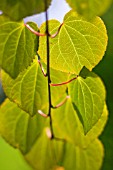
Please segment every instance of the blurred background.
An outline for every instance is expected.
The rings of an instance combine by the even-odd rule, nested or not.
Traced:
[[[101,140],[104,145],[105,151],[105,155],[103,165],[101,170],[113,170],[113,4],[112,4],[108,11],[101,17],[104,21],[107,28],[109,40],[108,47],[105,55],[103,59],[99,64],[93,71],[97,73],[102,79],[103,80],[106,87],[107,93],[107,102],[109,113],[109,118],[106,126],[101,136],[100,137]],[[1,138],[0,139],[0,170],[31,170],[31,169],[26,163],[18,151],[14,149],[10,146]],[[56,19],[62,22],[64,17],[65,13],[69,11],[70,9],[65,0],[53,0],[51,5],[49,9],[48,8],[49,14],[49,19]],[[45,21],[45,17],[44,13],[41,13],[41,14],[30,17],[25,18],[24,20],[25,22],[29,21],[33,21],[37,23],[40,27],[41,23]],[[0,83],[0,103],[2,103],[5,98],[5,96]]]

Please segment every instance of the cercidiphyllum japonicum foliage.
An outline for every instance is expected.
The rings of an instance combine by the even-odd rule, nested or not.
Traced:
[[[112,0],[66,0],[67,2],[70,6],[71,8],[72,6],[72,9],[76,10],[78,13],[90,19],[94,16],[99,16],[103,14],[108,9],[112,2]]]
[[[37,37],[33,34],[24,26],[24,22],[22,21],[16,22],[9,19],[8,17],[1,15],[0,18],[0,59],[0,65],[11,77],[16,78],[20,72],[29,66],[33,60],[37,50],[38,42],[38,37]],[[38,28],[36,24],[31,22],[27,24],[29,24],[36,30],[38,31]]]
[[[12,20],[16,20],[17,21],[22,19],[28,16],[32,15],[45,11],[45,7],[44,2],[43,0],[33,0],[35,1],[29,0],[29,3],[28,0],[13,0],[15,1],[11,0],[0,0],[0,10],[4,12],[3,13],[9,16]],[[48,3],[48,7],[51,3],[51,0],[47,0]]]
[[[105,103],[106,94],[104,86],[101,80],[92,70],[102,59],[106,50],[107,42],[107,34],[105,26],[102,20],[94,15],[99,15],[107,9],[110,2],[101,1],[82,1],[67,0],[73,10],[66,14],[61,28],[58,34],[55,38],[49,38],[50,42],[50,57],[51,77],[52,83],[59,83],[67,81],[77,75],[79,75],[77,79],[66,85],[57,87],[51,87],[52,104],[55,106],[69,95],[70,97],[60,108],[52,109],[52,123],[54,135],[60,140],[50,139],[50,120],[40,116],[36,111],[41,110],[46,114],[48,113],[48,90],[47,77],[44,77],[38,64],[36,54],[39,53],[42,64],[46,69],[47,58],[46,43],[46,37],[38,37],[32,33],[27,29],[22,21],[18,21],[24,17],[44,11],[44,1],[37,0],[32,2],[24,0],[18,1],[7,0],[3,1],[0,0],[0,9],[4,12],[0,17],[0,65],[2,69],[2,84],[7,97],[6,101],[0,106],[0,133],[6,141],[14,147],[19,149],[28,163],[35,169],[40,170],[58,170],[62,169],[69,170],[99,170],[102,164],[104,153],[104,149],[98,137],[102,132],[106,123],[108,115],[107,107]],[[55,19],[48,22],[50,34],[54,34],[58,29],[61,23]],[[45,22],[40,28],[34,23],[29,22],[29,25],[36,31],[43,33],[45,33]],[[103,6],[100,5],[103,2]]]

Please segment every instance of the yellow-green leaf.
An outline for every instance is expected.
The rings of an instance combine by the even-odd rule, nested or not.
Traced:
[[[93,20],[89,21],[86,19],[77,14],[76,12],[70,11],[64,18],[63,24],[58,35],[54,39],[50,38],[50,53],[51,67],[57,70],[70,73],[79,74],[79,73],[84,66],[88,69],[91,70],[98,64],[103,57],[104,54],[106,49],[107,43],[107,34],[105,26],[102,20],[98,17],[94,18]],[[38,53],[45,63],[46,63],[46,41],[45,37],[40,37]],[[60,24],[58,21],[53,20],[49,22],[50,33],[52,34],[55,33],[58,28]],[[40,29],[41,32],[45,32],[45,26],[44,23]]]
[[[93,170],[91,169],[98,170],[99,170],[101,166],[103,158],[103,147],[99,140],[97,139],[91,143],[88,147],[84,149],[73,145],[67,142],[65,142],[58,140],[50,140],[47,136],[47,134],[46,134],[48,129],[44,129],[46,133],[43,133],[41,137],[37,140],[35,144],[31,150],[25,157],[26,159],[33,168],[37,170],[47,170],[51,169],[56,170],[61,168],[61,170],[83,170],[84,168],[88,170]]]
[[[102,132],[104,128],[107,121],[108,115],[108,111],[106,105],[104,107],[103,112],[101,116],[98,120],[97,122],[92,128],[85,136],[84,131],[84,130],[82,125],[77,115],[77,112],[74,110],[70,99],[68,99],[68,101],[61,107],[57,109],[52,111],[52,115],[53,125],[54,133],[57,138],[64,139],[69,142],[75,145],[80,147],[81,148],[87,148]]]
[[[38,38],[27,29],[22,21],[18,22],[14,22],[12,21],[8,18],[4,16],[0,16],[0,56],[0,65],[8,74],[14,78],[22,71],[29,66],[33,59],[36,53],[38,44]],[[37,30],[38,30],[38,28],[36,24],[30,22],[29,25],[30,25]]]
[[[7,99],[2,105],[0,108],[0,134],[4,137],[6,141],[14,147],[20,149],[24,154],[28,152],[32,147],[42,131],[45,125],[45,119],[39,115],[37,114],[36,116],[32,117],[31,117],[19,108],[18,109],[17,105],[11,102]]]
[[[106,12],[109,7],[110,7],[112,0],[66,0],[72,8],[73,9],[79,13],[80,14],[85,16],[86,17],[90,19],[96,15],[100,15],[99,16],[103,14],[105,12]]]
[[[19,75],[16,79],[12,79],[9,75],[4,72],[2,72],[2,82],[4,90],[6,94],[9,99],[17,104],[18,104],[19,107],[28,113],[33,116],[33,115],[37,114],[38,109],[39,110],[41,110],[46,114],[48,114],[48,91],[47,87],[48,87],[47,81],[47,77],[44,77],[44,75],[42,73],[39,65],[37,59],[35,59],[32,64],[33,65],[29,66],[27,70],[25,70],[19,74]],[[53,87],[51,88],[52,94],[52,101],[53,105],[59,104],[58,103],[60,97],[61,101],[65,96],[66,86],[62,86],[58,87]],[[61,73],[62,72],[57,72],[53,70],[51,70],[51,78],[52,82],[61,82],[66,80],[67,74]]]
[[[79,77],[74,81],[69,84],[69,93],[74,107],[82,123],[84,128],[84,132],[87,133],[98,120],[100,117],[102,113],[104,106],[105,99],[106,95],[105,92],[105,88],[101,80],[97,75],[92,72],[87,71],[89,70],[83,69]]]

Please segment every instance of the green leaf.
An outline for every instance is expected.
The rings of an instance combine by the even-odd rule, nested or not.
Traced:
[[[45,133],[42,134],[42,135],[37,141],[29,153],[25,156],[26,160],[30,163],[33,168],[37,170],[45,170],[49,169],[60,170],[60,168],[63,170],[73,170],[77,169],[83,170],[81,169],[93,170],[91,169],[99,170],[101,166],[103,157],[103,148],[99,140],[96,139],[87,149],[83,149],[75,146],[69,143],[60,141],[52,140],[49,139]],[[47,133],[47,131],[49,129],[45,129]]]
[[[2,72],[2,82],[4,90],[9,99],[14,102],[17,103],[20,108],[27,112],[32,116],[36,114],[38,110],[47,110],[48,95],[47,88],[47,83],[46,79],[42,74],[37,60],[34,60],[34,61],[31,66],[29,66],[27,70],[25,70],[19,74],[19,75],[16,79],[12,79],[9,75],[4,72]]]
[[[84,132],[87,133],[99,119],[102,113],[104,105],[106,93],[105,95],[105,89],[103,84],[100,78],[95,74],[85,69],[83,69],[79,77],[74,81],[69,84],[69,93],[74,107],[82,123],[84,128]]]
[[[107,35],[105,26],[102,20],[98,17],[97,17],[90,21],[87,20],[76,13],[72,11],[70,11],[64,18],[63,24],[57,37],[53,38],[54,39],[50,38],[50,49],[51,67],[57,70],[70,73],[79,74],[84,65],[87,69],[91,70],[99,63],[103,56],[105,52],[107,44]],[[38,52],[43,61],[46,63],[46,41],[45,37],[40,37],[39,45],[39,49]],[[58,28],[60,24],[58,21],[53,20],[49,22],[50,33],[53,34]],[[45,32],[45,24],[43,24],[40,29],[40,32]]]
[[[99,16],[103,14],[103,13],[107,11],[107,10],[111,4],[112,0],[106,0],[108,1],[104,0],[75,0],[77,1],[73,0],[66,0],[72,8],[73,9],[79,13],[79,14],[83,15],[88,18],[91,18],[95,16],[95,15],[99,15]]]
[[[44,1],[40,0],[33,0],[35,1],[29,0],[30,1],[24,0],[13,0],[15,1],[9,0],[0,0],[0,10],[2,10],[4,14],[9,15],[7,16],[11,17],[11,19],[15,20],[19,20],[25,17],[35,14],[45,11],[45,8]],[[52,0],[47,0],[48,4],[48,6],[50,5],[51,1]]]
[[[4,137],[6,141],[14,147],[15,147],[21,150],[24,154],[28,152],[32,147],[35,141],[36,141],[45,125],[45,119],[43,118],[39,115],[37,115],[33,117],[31,117],[19,108],[18,109],[17,105],[11,102],[7,99],[2,105],[0,108],[0,134]]]
[[[84,130],[82,125],[77,115],[77,112],[74,110],[70,99],[68,99],[68,101],[61,107],[52,111],[52,117],[54,133],[57,138],[64,139],[69,142],[75,145],[75,146],[79,146],[81,148],[87,148],[102,132],[104,128],[107,121],[108,115],[108,113],[106,105],[105,104],[103,112],[102,114],[98,121],[86,135],[84,134]]]
[[[0,56],[0,66],[9,74],[14,78],[17,77],[18,74],[27,67],[29,66],[33,59],[36,53],[38,44],[38,38],[33,34],[25,27],[23,22],[14,22],[9,20],[9,18],[2,16],[0,16]],[[37,30],[38,30],[37,26],[35,23],[31,23],[30,21],[29,25],[30,25]]]
[[[2,82],[4,90],[9,99],[14,102],[17,103],[20,108],[27,112],[32,116],[36,114],[38,110],[42,110],[45,114],[48,114],[48,93],[47,86],[48,88],[47,82],[47,78],[43,76],[43,75],[39,66],[37,59],[35,59],[31,66],[28,67],[28,69],[20,73],[18,77],[15,80],[10,77],[9,75],[4,72],[2,72]],[[54,105],[58,104],[59,98],[61,99],[65,97],[66,86],[62,86],[57,88],[56,87],[52,87],[52,97],[53,105]],[[57,73],[53,70],[51,70],[51,78],[53,82],[65,81],[63,80],[66,79],[66,74],[60,73],[62,72],[57,72]]]
[[[95,141],[94,140],[90,146],[86,149],[82,149],[78,147],[74,147],[73,145],[67,144],[65,151],[65,157],[64,155],[63,165],[65,169],[66,170],[84,170],[82,169],[91,170],[100,170],[102,163],[104,153],[103,152],[103,147],[101,143],[97,138]]]
[[[58,157],[62,158],[60,157],[63,155],[56,155],[55,151],[55,147],[57,147],[57,149],[59,153],[60,154],[61,154],[62,151],[59,149],[62,148],[62,143],[63,142],[59,142],[58,143],[54,140],[50,140],[47,135],[47,134],[49,130],[48,126],[47,128],[44,129],[44,131],[40,137],[36,142],[29,153],[26,156],[25,154],[25,158],[32,167],[37,170],[49,170],[56,166],[57,165],[57,161]],[[59,144],[60,143],[61,146],[57,146],[55,145],[60,145]],[[57,158],[55,157],[57,156]]]

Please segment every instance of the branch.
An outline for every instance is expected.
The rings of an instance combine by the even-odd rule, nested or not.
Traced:
[[[54,137],[53,133],[52,120],[51,110],[52,106],[51,95],[51,90],[50,85],[51,81],[50,72],[50,51],[49,38],[50,34],[49,36],[49,32],[48,17],[48,13],[46,9],[47,9],[47,0],[44,0],[45,4],[45,10],[46,24],[46,38],[47,44],[46,42],[47,46],[47,70],[48,84],[48,96],[49,106],[48,115],[50,118],[50,124],[51,132],[52,136],[51,134],[51,139],[55,138]]]
[[[50,86],[59,86],[67,84],[73,81],[74,79],[75,81],[78,77],[78,74],[76,77],[72,78],[72,79],[65,82],[60,83],[56,84],[50,83]]]

